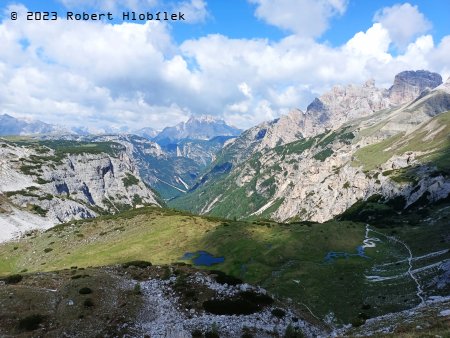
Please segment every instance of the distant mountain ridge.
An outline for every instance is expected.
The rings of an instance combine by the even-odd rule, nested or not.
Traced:
[[[114,127],[99,129],[87,126],[77,127],[62,127],[36,120],[30,120],[21,118],[17,118],[7,114],[0,115],[0,136],[24,135],[61,134],[72,134],[85,136],[90,135],[113,134],[132,134],[146,138],[161,143],[170,143],[188,139],[193,140],[209,140],[215,137],[222,136],[239,136],[242,130],[227,124],[224,120],[207,115],[203,115],[198,117],[192,116],[188,121],[180,123],[174,126],[169,126],[160,131],[150,127],[133,130],[125,126],[118,128]]]
[[[164,128],[162,132],[157,135],[153,140],[161,144],[166,144],[175,143],[180,140],[186,139],[201,140],[209,140],[218,136],[236,136],[240,135],[242,131],[239,129],[229,125],[223,119],[218,119],[208,115],[203,115],[199,117],[192,116],[188,121],[179,123],[176,126]]]
[[[0,115],[0,136],[13,135],[26,135],[47,134],[51,134],[55,133],[64,132],[65,130],[64,128],[49,124],[40,121],[34,120],[30,121],[23,119],[19,119],[14,117],[7,114],[2,114],[4,115]]]

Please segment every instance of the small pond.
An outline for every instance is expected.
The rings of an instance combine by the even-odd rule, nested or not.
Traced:
[[[355,253],[340,252],[336,252],[332,251],[327,253],[324,259],[326,263],[331,263],[334,259],[343,258],[347,259],[350,257],[356,257],[369,258],[369,257],[365,255],[365,253],[364,246],[358,246]]]
[[[183,255],[182,260],[191,260],[194,265],[197,266],[210,266],[216,264],[222,263],[226,260],[225,259],[224,257],[215,257],[211,254],[205,251],[199,251],[192,253],[188,252]]]

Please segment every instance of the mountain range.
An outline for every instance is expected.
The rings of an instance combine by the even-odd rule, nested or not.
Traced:
[[[427,72],[403,72],[395,77],[394,84],[389,90],[377,89],[372,82],[360,86],[336,87],[313,102],[305,113],[296,109],[276,120],[263,123],[246,131],[239,137],[230,142],[217,154],[217,158],[187,194],[172,202],[172,206],[196,212],[231,218],[266,217],[283,221],[296,219],[301,220],[325,221],[343,212],[359,200],[365,200],[373,195],[380,194],[386,199],[401,197],[405,199],[405,207],[424,196],[431,200],[446,197],[449,191],[446,175],[441,173],[442,168],[433,169],[437,162],[425,170],[429,158],[444,158],[447,151],[447,112],[450,108],[449,82],[443,84],[440,75]],[[422,168],[421,174],[411,172],[418,167]],[[431,132],[434,126],[440,126],[436,132]],[[434,192],[438,181],[440,192]]]
[[[313,100],[304,111],[296,108],[278,118],[241,131],[209,116],[195,118],[158,132],[145,128],[135,133],[67,133],[44,123],[24,121],[1,115],[0,131],[4,134],[16,133],[0,139],[0,262],[0,273],[5,285],[0,284],[0,303],[7,304],[8,311],[1,313],[0,336],[23,331],[16,319],[24,313],[36,316],[36,308],[44,313],[30,330],[39,333],[86,335],[90,332],[103,336],[173,335],[167,327],[175,327],[181,336],[206,336],[218,331],[228,337],[243,336],[355,336],[417,334],[445,335],[449,331],[450,282],[450,78],[444,84],[439,74],[423,70],[399,72],[390,88],[378,88],[372,79],[360,85],[337,86]],[[28,302],[39,298],[32,310]]]
[[[161,132],[151,127],[147,127],[136,130],[131,130],[125,126],[121,128],[95,129],[84,127],[62,127],[34,120],[16,118],[7,114],[4,114],[0,116],[0,136],[17,135],[27,136],[48,134],[62,136],[69,134],[84,136],[91,135],[114,134],[131,134],[143,137],[156,142],[162,145],[171,144],[175,144],[179,141],[188,139],[206,141],[219,136],[236,137],[243,131],[230,125],[223,120],[209,115],[191,116],[186,122],[182,122],[172,127],[166,127]]]
[[[205,140],[209,140],[218,136],[238,136],[241,132],[241,130],[231,126],[227,125],[225,121],[220,119],[217,119],[211,116],[205,115],[198,117],[192,117],[186,122],[182,122],[173,127],[165,127],[153,140],[161,144],[166,144],[175,143],[180,140],[186,139]]]
[[[0,136],[11,135],[22,135],[45,134],[49,134],[56,133],[64,131],[63,129],[56,126],[39,121],[32,120],[18,119],[11,116],[7,114],[2,114],[4,115],[0,115]]]

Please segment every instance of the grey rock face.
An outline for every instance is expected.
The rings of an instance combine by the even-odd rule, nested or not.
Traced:
[[[144,137],[150,140],[157,136],[159,132],[156,130],[150,127],[145,127],[147,128],[144,128],[134,131],[133,134]]]
[[[104,153],[69,153],[62,155],[47,147],[39,147],[31,145],[19,146],[13,143],[0,140],[0,201],[5,212],[0,212],[0,240],[9,239],[26,230],[47,228],[56,224],[73,220],[95,217],[100,212],[114,213],[124,209],[146,205],[160,206],[153,191],[148,188],[140,178],[136,165],[124,150],[118,150],[115,155]]]
[[[191,117],[187,122],[183,122],[173,127],[166,127],[154,140],[161,144],[171,143],[178,140],[185,139],[191,139],[208,140],[217,136],[238,136],[242,131],[226,124],[225,120],[216,119],[210,116],[203,116],[199,117]]]
[[[214,168],[231,163],[231,170],[215,176],[212,170],[204,175],[196,190],[192,192],[196,205],[189,205],[194,211],[228,217],[247,217],[251,216],[270,217],[283,221],[291,219],[310,220],[322,222],[342,213],[355,203],[376,194],[382,195],[386,199],[403,196],[407,206],[426,198],[430,203],[448,196],[450,189],[450,181],[432,166],[421,162],[426,154],[445,151],[442,146],[447,138],[447,119],[439,117],[450,109],[450,87],[448,83],[427,91],[400,106],[395,106],[390,102],[385,90],[375,88],[372,81],[361,86],[336,87],[313,102],[307,113],[295,111],[274,121],[263,123],[246,131],[240,136],[225,146]],[[397,180],[385,173],[409,168],[422,168],[417,174],[417,180],[405,183]],[[329,119],[326,123],[330,130],[318,134],[321,129],[307,121],[314,120],[314,113],[322,114],[325,110]],[[247,206],[244,212],[236,213],[236,195],[239,199],[239,203]],[[365,151],[360,155],[363,148],[378,145]],[[210,189],[218,193],[210,195]]]
[[[394,83],[392,87],[388,90],[381,88],[377,88],[373,80],[369,80],[361,86],[350,85],[346,86],[336,86],[330,91],[315,99],[307,108],[307,113],[313,121],[313,128],[306,128],[301,132],[306,136],[313,136],[327,129],[333,130],[338,128],[348,121],[368,116],[378,111],[395,107],[409,102],[419,97],[420,94],[427,90],[431,90],[442,84],[442,79],[439,74],[426,71],[420,70],[418,71],[408,71],[402,72],[395,76]]]
[[[388,91],[389,99],[394,104],[400,104],[414,99],[426,89],[433,89],[442,84],[442,79],[441,75],[427,71],[421,70],[417,71],[405,71],[398,74],[395,77],[393,86]]]
[[[60,132],[62,131],[62,129],[53,125],[48,124],[40,121],[27,121],[22,119],[18,119],[6,114],[0,116],[0,135],[25,135],[44,134]]]

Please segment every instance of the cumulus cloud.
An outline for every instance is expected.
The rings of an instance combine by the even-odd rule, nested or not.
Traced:
[[[185,1],[181,3],[176,5],[175,9],[185,14],[186,21],[189,23],[193,23],[204,22],[208,18],[209,14],[207,9],[207,5],[205,0],[191,0],[189,1]]]
[[[343,14],[346,10],[347,4],[347,0],[249,0],[249,2],[257,5],[255,14],[260,19],[270,24],[285,30],[293,32],[300,36],[309,37],[317,37],[327,30],[329,20],[336,15]]]
[[[358,32],[342,46],[334,47],[294,34],[277,41],[262,39],[234,39],[218,34],[209,35],[177,44],[172,38],[170,26],[158,22],[136,23],[79,22],[73,23],[58,21],[51,24],[42,22],[12,21],[4,19],[0,25],[0,112],[42,119],[46,122],[72,125],[90,125],[99,128],[128,126],[132,129],[147,126],[159,128],[185,120],[188,115],[206,113],[223,117],[229,122],[243,128],[276,117],[292,108],[305,108],[313,98],[336,84],[362,83],[369,78],[375,78],[377,85],[390,86],[395,74],[403,70],[426,69],[439,72],[445,77],[449,76],[450,35],[435,43],[431,35],[422,35],[410,41],[398,55],[391,55],[392,33],[381,23],[377,22],[364,31]],[[14,6],[8,10],[27,11],[24,6]]]
[[[403,4],[398,4],[391,7],[385,7],[377,12],[374,17],[374,21],[380,23],[388,30],[393,43],[398,47],[404,48],[417,37],[425,33],[431,29],[432,25],[420,11],[417,6],[413,6],[408,3]]]

